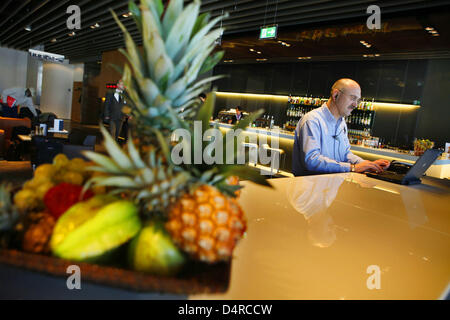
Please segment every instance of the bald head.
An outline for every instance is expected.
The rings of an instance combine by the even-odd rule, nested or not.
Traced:
[[[335,90],[344,91],[342,92],[347,92],[347,90],[356,90],[360,92],[361,90],[359,84],[355,81],[351,79],[345,78],[337,80],[332,87],[331,92],[332,96]]]
[[[331,95],[329,100],[327,104],[329,108],[332,113],[336,118],[349,116],[353,109],[354,109],[358,106],[361,96],[361,89],[358,83],[351,79],[344,78],[335,82],[331,90]]]

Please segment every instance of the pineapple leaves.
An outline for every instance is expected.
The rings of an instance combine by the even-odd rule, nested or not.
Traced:
[[[130,138],[127,143],[128,151],[129,154],[133,162],[135,168],[140,169],[142,169],[146,167],[145,163],[144,162],[141,158],[139,154],[139,152],[135,146],[132,139]],[[131,137],[131,132],[129,132],[128,136]]]
[[[207,12],[199,15],[197,19],[193,29],[192,34],[194,36],[202,29],[206,26],[210,18],[211,14]]]
[[[134,72],[140,75],[140,76],[144,76],[141,71],[142,69],[143,71],[143,65],[142,58],[136,46],[136,45],[131,36],[125,27],[122,23],[117,16],[114,11],[110,10],[114,18],[121,29],[125,37],[125,41],[127,49],[127,54],[125,55],[128,60],[133,68]],[[120,50],[124,54],[124,50]]]
[[[90,160],[94,162],[99,165],[102,168],[108,172],[113,173],[121,173],[122,171],[118,165],[110,158],[104,155],[90,151],[84,151],[83,154]],[[98,171],[100,170],[96,170],[94,171]]]
[[[140,32],[142,33],[142,17],[141,12],[136,4],[132,1],[130,1],[129,4],[129,11],[132,13],[133,17],[134,20]]]
[[[165,34],[168,35],[170,30],[171,30],[177,18],[181,13],[183,9],[183,0],[171,0],[166,10],[163,21],[163,26]]]
[[[189,40],[200,8],[200,0],[195,0],[187,6],[177,18],[170,31],[167,37],[166,46],[168,55],[172,59],[174,59],[182,48],[184,47]]]
[[[209,71],[215,67],[222,59],[225,53],[225,51],[221,51],[214,53],[214,55],[208,57],[201,68],[199,73],[202,74]]]
[[[111,136],[104,127],[105,126],[101,125],[100,128],[104,138],[104,145],[109,155],[114,157],[114,160],[117,165],[124,170],[130,170],[134,169],[134,165],[133,164],[125,153],[121,148]]]

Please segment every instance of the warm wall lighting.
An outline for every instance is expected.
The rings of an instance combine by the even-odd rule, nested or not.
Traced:
[[[259,59],[256,59],[256,61],[261,62],[266,61],[269,59],[263,58]]]
[[[412,110],[420,108],[422,106],[418,105],[406,104],[388,103],[374,102],[373,105],[377,111],[377,109],[382,109],[401,110]]]
[[[289,97],[281,95],[259,94],[244,93],[228,92],[216,92],[217,97],[221,97],[219,96],[234,98],[241,98],[264,99],[270,99],[283,100],[287,102]],[[421,107],[420,105],[404,104],[391,103],[373,102],[373,106],[377,109],[405,110],[413,110],[417,109]]]
[[[288,98],[288,96],[275,95],[263,94],[257,94],[243,93],[223,92],[216,92],[217,97],[237,98],[261,99],[269,99],[285,101],[287,104]]]
[[[231,63],[235,60],[224,60],[224,63]]]

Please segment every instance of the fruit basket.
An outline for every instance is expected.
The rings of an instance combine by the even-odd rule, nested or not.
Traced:
[[[64,154],[57,155],[51,163],[36,167],[33,178],[16,191],[5,185],[0,185],[0,262],[57,276],[66,276],[67,265],[80,265],[84,280],[140,291],[158,291],[189,294],[226,291],[228,285],[234,248],[246,232],[246,217],[238,202],[241,178],[269,187],[269,183],[257,172],[242,164],[236,164],[238,137],[227,137],[216,128],[214,141],[223,141],[211,148],[208,141],[203,140],[210,129],[209,122],[213,114],[215,103],[215,92],[208,93],[205,103],[198,99],[199,94],[208,91],[211,82],[222,76],[215,76],[197,81],[199,76],[211,70],[223,57],[223,51],[214,52],[215,40],[223,33],[222,29],[212,30],[222,16],[211,20],[208,13],[200,14],[200,0],[194,0],[184,8],[184,0],[171,0],[165,8],[161,0],[144,0],[139,6],[130,1],[129,9],[142,36],[143,44],[139,50],[130,34],[113,11],[113,16],[124,34],[126,50],[120,50],[126,59],[124,68],[115,67],[121,72],[124,89],[120,94],[126,103],[121,111],[131,118],[128,142],[121,146],[101,124],[105,154],[88,151],[84,153],[88,161],[77,158],[69,160]],[[234,130],[245,128],[262,114],[262,109],[234,125]],[[198,152],[201,156],[199,161],[188,161],[189,155],[195,159]],[[174,157],[177,149],[182,161]]]

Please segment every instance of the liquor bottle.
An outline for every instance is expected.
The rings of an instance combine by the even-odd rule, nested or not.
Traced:
[[[270,122],[270,129],[273,129],[274,123],[274,116],[272,116]]]

